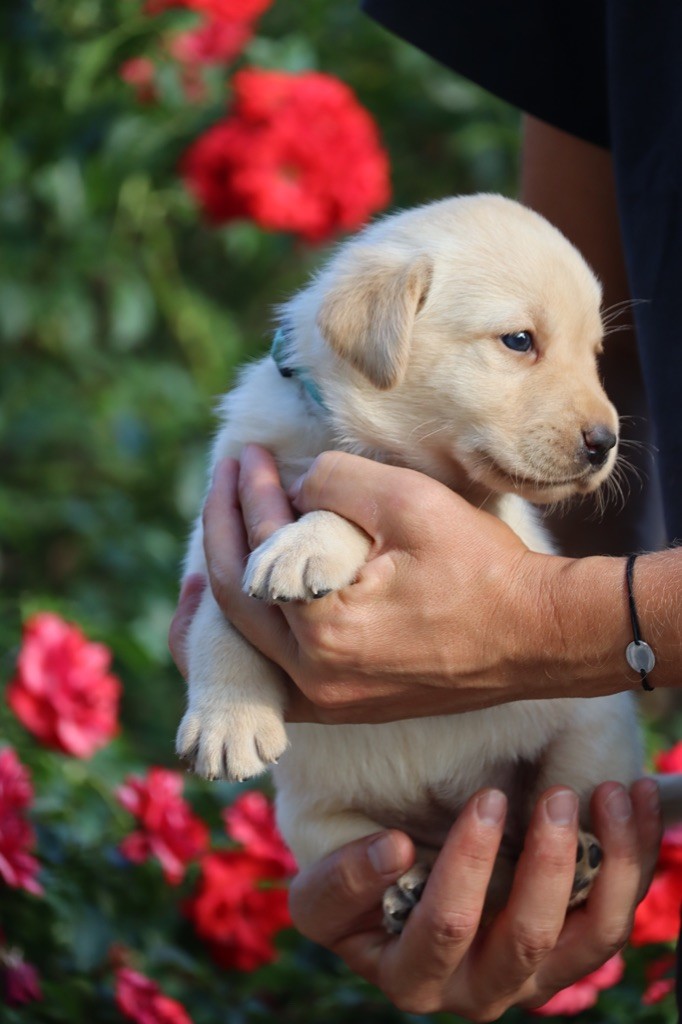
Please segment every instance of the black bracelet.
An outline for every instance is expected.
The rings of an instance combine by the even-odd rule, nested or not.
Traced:
[[[626,582],[631,622],[634,639],[627,647],[625,653],[626,659],[630,667],[639,673],[641,677],[643,690],[651,691],[655,688],[648,682],[648,673],[655,667],[655,656],[651,647],[641,639],[639,624],[633,593],[633,569],[637,555],[633,554],[628,557],[626,565]]]

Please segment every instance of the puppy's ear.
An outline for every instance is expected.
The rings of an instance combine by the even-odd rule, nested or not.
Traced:
[[[353,269],[337,277],[319,311],[317,321],[321,333],[334,352],[347,360],[377,388],[387,390],[399,384],[405,375],[415,317],[425,300],[431,282],[431,260],[422,254],[402,263],[387,262],[385,255],[369,250],[353,252]]]

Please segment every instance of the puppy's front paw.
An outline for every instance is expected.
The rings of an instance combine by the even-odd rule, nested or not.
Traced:
[[[416,863],[392,885],[386,889],[383,899],[383,923],[388,933],[399,934],[402,930],[409,915],[420,899],[430,872],[430,867],[422,863]]]
[[[281,714],[275,709],[263,706],[258,708],[228,705],[223,708],[189,708],[183,718],[177,734],[176,751],[194,772],[210,780],[225,779],[232,781],[242,781],[261,774],[277,761],[286,748],[288,742]]]
[[[250,555],[243,581],[243,588],[251,596],[273,602],[285,602],[293,600],[310,600],[322,597],[351,583],[357,574],[358,560],[356,553],[348,549],[343,537],[320,537],[317,531],[300,529],[301,523],[295,523],[280,529]],[[365,559],[363,551],[360,563]]]
[[[568,907],[577,907],[586,900],[598,873],[603,856],[601,847],[598,840],[592,834],[579,830],[576,860],[576,870]]]

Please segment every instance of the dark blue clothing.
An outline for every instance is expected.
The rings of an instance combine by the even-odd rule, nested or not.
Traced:
[[[682,292],[682,2],[676,0],[569,0],[419,0],[365,0],[364,9],[376,20],[449,67],[521,109],[565,131],[612,150],[631,297],[642,300],[634,309],[640,357],[656,444],[668,539],[682,539],[682,321],[679,304]]]

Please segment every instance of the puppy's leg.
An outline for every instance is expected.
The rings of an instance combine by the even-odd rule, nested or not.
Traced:
[[[283,719],[286,692],[282,678],[275,666],[250,646],[224,618],[210,591],[207,587],[191,625],[187,640],[188,666],[188,707],[179,728],[176,744],[177,753],[199,774],[210,779],[224,778],[239,781],[264,772],[285,750],[287,742]]]
[[[642,774],[641,741],[635,713],[635,706],[630,694],[626,693],[576,703],[576,718],[547,747],[539,773],[534,798],[554,785],[570,786],[580,799],[580,825],[576,855],[576,871],[569,906],[574,907],[586,901],[602,860],[602,851],[599,841],[589,830],[589,804],[594,789],[603,781],[618,781],[627,787]]]
[[[322,511],[305,514],[299,521],[278,530],[252,553],[248,561],[243,583],[245,591],[252,596],[271,601],[309,600],[322,597],[351,583],[366,560],[371,544],[366,534],[357,527],[334,513]]]

